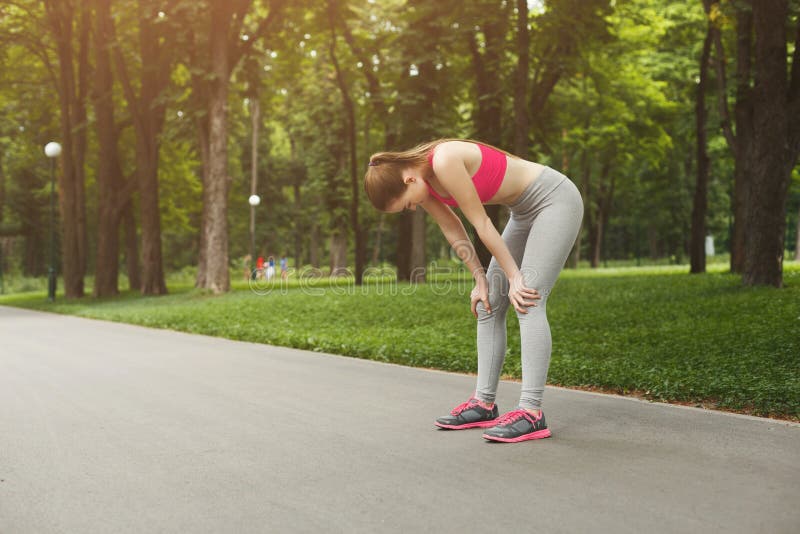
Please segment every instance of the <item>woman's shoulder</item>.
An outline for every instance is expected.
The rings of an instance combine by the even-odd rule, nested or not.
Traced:
[[[480,153],[480,147],[474,142],[463,140],[448,140],[440,143],[434,148],[433,155],[433,159],[438,162],[450,161],[454,159],[465,159],[473,157]]]

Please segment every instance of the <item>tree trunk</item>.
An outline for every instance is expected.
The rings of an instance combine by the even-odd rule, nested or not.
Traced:
[[[697,171],[691,222],[690,252],[691,274],[704,273],[706,269],[705,242],[706,229],[707,195],[710,163],[707,151],[706,122],[707,113],[705,100],[708,81],[708,70],[711,48],[714,38],[715,27],[713,22],[709,19],[707,23],[707,30],[703,45],[700,61],[700,79],[697,85],[695,107],[697,164]],[[710,10],[710,0],[703,0],[706,13]]]
[[[412,224],[414,212],[408,212],[404,211],[398,216],[397,231],[397,248],[396,253],[397,279],[408,281],[411,279],[411,273],[412,269],[411,265],[412,245]]]
[[[385,215],[386,214],[382,213],[380,215],[378,227],[376,229],[376,237],[374,243],[371,265],[378,265],[380,261],[380,255],[382,243],[382,238],[384,229]]]
[[[528,94],[530,61],[529,56],[530,40],[528,24],[528,0],[517,0],[517,49],[518,61],[515,75],[514,90],[514,153],[523,158],[528,158],[529,142],[529,126],[527,102]]]
[[[425,243],[426,227],[425,220],[427,213],[423,210],[418,209],[412,213],[410,217],[411,225],[411,253],[409,259],[410,263],[409,266],[411,270],[408,274],[408,281],[413,283],[420,284],[425,283],[427,276],[427,262],[425,258]]]
[[[250,196],[257,194],[258,175],[257,171],[258,167],[258,139],[260,120],[260,106],[259,104],[257,90],[254,88],[250,95],[251,121],[251,179]],[[250,206],[250,240],[249,255],[251,259],[250,270],[254,269],[255,249],[255,236],[256,206]]]
[[[87,218],[86,214],[85,159],[87,148],[88,121],[86,108],[89,90],[89,37],[91,30],[90,7],[80,2],[79,48],[78,69],[78,91],[75,97],[76,121],[77,131],[75,131],[76,144],[75,149],[75,175],[77,179],[75,183],[79,209],[77,213],[79,258],[81,273],[87,273],[89,251]],[[83,282],[80,283],[81,295],[83,295]]]
[[[318,269],[320,266],[320,229],[318,223],[314,222],[312,225],[309,237],[310,237],[309,246],[309,262],[313,268]]]
[[[351,228],[355,239],[355,285],[362,285],[366,251],[366,245],[363,232],[359,220],[359,196],[360,186],[357,168],[356,124],[355,107],[349,92],[348,85],[340,68],[336,53],[336,43],[337,39],[336,28],[339,23],[338,3],[334,0],[328,0],[329,21],[331,30],[330,55],[336,75],[337,82],[341,95],[347,123],[346,127],[349,157],[349,168],[351,180],[350,217]]]
[[[304,173],[299,172],[299,167],[295,157],[295,142],[294,138],[290,137],[290,159],[292,163],[293,173],[294,211],[293,222],[294,220],[294,249],[295,265],[298,270],[303,263],[302,250],[302,239],[304,235],[304,226],[302,217],[303,211],[301,203],[301,185],[304,177]]]
[[[159,138],[163,127],[165,110],[164,105],[157,102],[167,84],[168,73],[159,71],[167,68],[162,59],[165,50],[159,50],[159,36],[153,24],[155,13],[150,7],[144,7],[140,3],[139,26],[140,49],[143,60],[139,110],[142,115],[140,125],[141,135],[137,135],[137,171],[140,207],[142,271],[141,292],[146,295],[161,295],[167,293],[163,268],[160,219],[158,173],[160,143]]]
[[[122,218],[125,230],[125,249],[126,265],[128,276],[130,290],[141,291],[141,275],[139,263],[138,242],[137,230],[133,205],[133,200],[129,198],[122,210]]]
[[[200,150],[203,161],[203,211],[201,223],[198,274],[195,286],[208,289],[217,294],[230,290],[228,238],[227,201],[230,182],[227,167],[227,98],[231,73],[241,59],[250,53],[253,45],[269,32],[285,6],[284,0],[273,0],[269,3],[269,13],[250,34],[248,41],[242,41],[239,37],[251,0],[240,2],[211,2],[210,18],[206,19],[204,31],[208,31],[207,55],[192,56],[190,63],[198,70],[206,68],[205,58],[209,59],[207,75],[192,74],[193,92],[197,94],[197,102],[204,101],[207,120],[199,121]]]
[[[737,9],[737,67],[736,100],[734,111],[736,126],[734,184],[732,203],[733,215],[733,232],[731,246],[731,272],[740,273],[744,271],[746,223],[749,192],[749,185],[752,178],[751,173],[753,138],[753,105],[751,83],[752,30],[753,20],[751,8],[748,2]]]
[[[95,265],[95,281],[93,294],[96,298],[118,294],[119,248],[119,235],[120,209],[118,197],[123,180],[119,160],[117,141],[117,130],[114,119],[113,80],[110,55],[107,48],[111,45],[110,16],[110,7],[109,0],[95,0],[95,30],[94,34],[95,66],[95,96],[94,101],[98,147],[98,171],[97,175],[98,207],[97,250]]]
[[[597,268],[602,258],[602,248],[604,240],[604,235],[610,214],[615,187],[615,175],[611,176],[610,184],[608,181],[610,170],[610,166],[606,163],[601,171],[597,203],[597,210],[594,223],[594,231],[589,233],[593,237],[591,245],[592,251],[591,264],[592,268]]]
[[[596,218],[593,230],[590,234],[592,240],[591,245],[591,257],[590,264],[591,268],[598,268],[601,258],[602,248],[603,232],[604,230],[602,213],[598,213],[598,217]]]
[[[294,251],[295,265],[298,270],[303,263],[302,246],[303,234],[304,230],[302,222],[300,218],[302,213],[300,205],[301,200],[299,179],[295,176],[294,191],[294,198],[295,212],[294,223],[295,227],[294,236]]]
[[[227,203],[229,182],[227,170],[227,106],[229,74],[227,35],[232,15],[232,7],[221,2],[212,6],[209,46],[210,45],[211,70],[213,78],[210,83],[208,111],[209,131],[208,173],[203,192],[203,211],[204,215],[203,240],[205,263],[205,280],[202,286],[216,294],[227,292],[230,288],[228,265],[228,236]]]
[[[800,261],[800,208],[798,208],[797,220],[796,233],[796,239],[795,248],[794,261]]]
[[[142,243],[142,270],[141,291],[143,295],[162,295],[167,293],[163,268],[160,221],[158,181],[158,157],[157,138],[137,140],[137,172],[139,184],[140,210],[140,220]]]
[[[433,139],[441,135],[431,118],[437,108],[441,109],[441,102],[444,96],[439,82],[430,40],[425,41],[419,39],[406,39],[402,41],[403,48],[401,57],[407,68],[406,72],[398,85],[402,95],[400,99],[401,105],[396,113],[404,119],[393,122],[387,118],[387,148],[392,151],[395,140],[406,148],[423,141]],[[397,254],[398,280],[411,280],[412,274],[424,272],[426,264],[424,256],[419,254],[419,245],[412,242],[416,239],[424,239],[424,230],[413,222],[416,217],[425,217],[424,211],[416,210],[422,214],[415,212],[404,213],[398,217],[397,240]],[[423,0],[409,0],[408,6],[414,9],[415,18],[412,22],[415,28],[416,35],[439,36],[441,28],[439,22],[449,8],[447,2],[427,2]],[[418,67],[418,75],[412,75],[409,67],[412,63]],[[398,131],[393,129],[394,124],[403,129]]]
[[[347,234],[343,231],[335,231],[331,234],[330,241],[330,275],[334,277],[339,276],[344,276],[348,274],[347,265]]]
[[[494,17],[480,25],[485,39],[483,48],[479,47],[475,34],[469,35],[469,42],[475,76],[477,108],[474,121],[478,139],[496,146],[502,146],[502,88],[500,83],[502,79],[501,62],[505,46],[506,22],[502,17]],[[484,269],[488,269],[492,254],[478,236],[474,234],[474,244],[478,258]],[[487,205],[484,209],[495,227],[499,228],[500,205]]]
[[[584,207],[584,214],[576,240],[573,246],[572,257],[571,261],[574,268],[578,268],[581,257],[581,252],[583,229],[588,225],[590,226],[591,217],[589,213],[590,206],[589,195],[591,168],[588,158],[588,151],[585,147],[582,152],[580,166],[581,164],[582,178],[580,191]]]
[[[208,184],[209,154],[208,118],[205,114],[197,119],[198,146],[201,159],[201,181],[204,193]],[[207,225],[206,216],[206,210],[204,206],[201,212],[201,217],[199,234],[198,239],[198,272],[195,287],[200,288],[206,287],[207,274],[206,247],[206,240],[205,229]],[[193,96],[203,85],[196,81],[193,85]],[[197,95],[197,100],[207,105],[207,99]]]
[[[86,110],[85,105],[88,74],[88,42],[89,28],[88,7],[81,5],[78,28],[79,40],[77,82],[75,76],[73,60],[73,12],[62,3],[50,1],[45,4],[49,27],[54,36],[59,62],[58,90],[60,103],[60,126],[62,142],[61,171],[58,176],[59,204],[62,252],[62,270],[66,298],[81,298],[84,294],[84,281],[87,259],[87,245],[84,174],[83,168],[86,146]]]
[[[370,102],[375,116],[380,117],[384,122],[384,141],[383,145],[386,150],[394,150],[396,130],[392,129],[388,123],[390,120],[388,107],[385,101],[380,82],[370,68],[360,69],[366,80],[370,95]],[[364,65],[370,65],[370,59],[363,49],[357,45],[350,29],[343,20],[341,26],[344,38],[354,56]],[[359,265],[359,252],[364,255],[361,260],[363,266],[366,262],[366,252],[367,238],[366,229],[362,228],[360,233],[363,250],[356,244],[356,265]],[[384,219],[382,213],[378,230],[377,240],[373,252],[373,263],[378,263],[380,253]],[[409,247],[412,245],[399,240],[399,247]],[[369,126],[365,132],[365,140],[369,135]],[[405,279],[409,276],[406,268]],[[365,141],[364,145],[369,146],[369,142]],[[398,265],[398,277],[401,270]],[[401,215],[402,219],[408,215]]]
[[[754,110],[754,135],[752,180],[747,211],[747,224],[744,280],[745,286],[770,285],[782,288],[782,265],[784,252],[786,201],[791,171],[795,157],[789,143],[789,125],[787,96],[789,92],[785,29],[789,14],[787,0],[754,2],[753,10],[755,34],[755,70],[756,84],[753,90]]]
[[[159,100],[169,81],[169,64],[167,52],[171,44],[162,40],[170,40],[170,34],[164,28],[160,34],[155,22],[156,14],[153,5],[141,1],[138,5],[139,42],[141,61],[139,92],[137,96],[130,77],[127,64],[118,45],[114,47],[115,60],[133,121],[136,134],[136,185],[138,189],[141,232],[141,277],[139,285],[143,295],[161,295],[167,293],[164,275],[161,239],[158,174],[160,144],[159,139],[163,127],[165,115],[165,104]],[[109,27],[115,33],[114,25],[110,22]]]
[[[0,164],[0,226],[2,226],[4,217],[3,218],[6,199],[6,190],[5,183],[6,179],[3,170],[2,164]],[[0,269],[3,267],[0,265]]]
[[[412,269],[409,278],[410,283],[425,283],[427,272],[426,257],[426,211],[418,209],[412,213],[412,242],[410,262]]]

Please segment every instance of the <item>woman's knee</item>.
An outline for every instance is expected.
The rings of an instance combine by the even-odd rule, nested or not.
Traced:
[[[478,302],[476,309],[477,309],[479,319],[484,318],[490,318],[505,314],[508,308],[509,303],[507,294],[503,295],[501,291],[490,291],[488,297],[489,303],[492,313],[488,314],[482,302]]]
[[[492,314],[487,314],[484,306],[482,302],[477,303],[477,311],[479,315],[479,319],[504,314],[507,310],[509,304],[508,297],[508,283],[503,274],[499,269],[494,272],[490,269],[487,273],[488,289],[488,299]]]

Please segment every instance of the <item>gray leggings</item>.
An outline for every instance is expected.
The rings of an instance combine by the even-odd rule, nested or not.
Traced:
[[[550,329],[546,314],[546,304],[556,280],[570,253],[579,231],[583,215],[583,202],[577,187],[564,175],[546,166],[540,175],[510,207],[511,217],[501,236],[519,266],[527,287],[536,289],[541,296],[537,306],[527,308],[528,314],[518,313],[521,339],[522,386],[519,405],[523,408],[540,409],[551,355],[552,342]],[[506,351],[506,317],[510,302],[508,298],[509,281],[493,257],[487,272],[491,314],[487,314],[483,303],[478,303],[477,339],[478,365],[476,398],[488,403],[494,402]]]

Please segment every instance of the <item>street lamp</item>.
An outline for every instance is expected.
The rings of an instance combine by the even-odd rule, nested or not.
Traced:
[[[44,149],[45,154],[51,161],[51,181],[50,204],[50,259],[48,273],[48,301],[53,302],[55,298],[56,289],[55,256],[55,162],[56,158],[61,155],[61,145],[56,142],[48,142]]]
[[[251,194],[248,200],[251,207],[250,210],[250,247],[251,269],[251,276],[252,278],[253,267],[255,248],[255,208],[259,205],[261,200],[259,196],[255,194]]]

